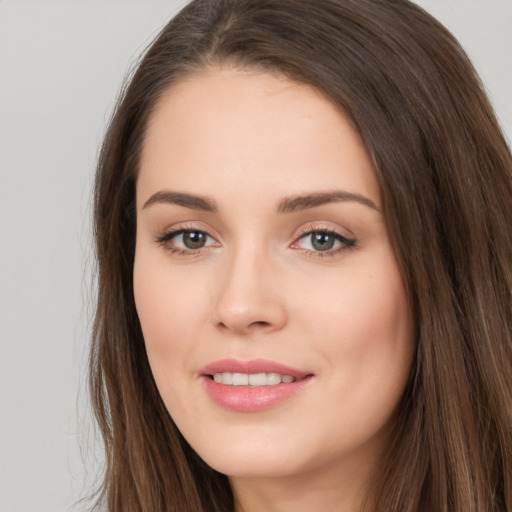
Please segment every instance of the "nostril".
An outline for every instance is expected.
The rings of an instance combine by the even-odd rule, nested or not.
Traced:
[[[240,327],[233,324],[229,325],[224,322],[218,322],[218,327],[223,330],[233,330],[243,332],[249,332],[253,330],[266,329],[270,328],[273,325],[269,322],[263,321],[255,321]]]
[[[254,326],[258,326],[265,327],[270,325],[270,323],[265,321],[255,321],[250,324],[249,327]]]

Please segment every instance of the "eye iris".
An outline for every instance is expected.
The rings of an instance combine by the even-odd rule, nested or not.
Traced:
[[[183,242],[185,246],[189,249],[196,249],[204,247],[206,240],[206,236],[204,233],[197,231],[191,231],[189,232],[184,232],[182,236],[183,236]]]
[[[326,233],[313,233],[312,236],[312,245],[314,249],[320,251],[324,251],[329,250],[333,248],[335,242],[335,238],[333,236]]]

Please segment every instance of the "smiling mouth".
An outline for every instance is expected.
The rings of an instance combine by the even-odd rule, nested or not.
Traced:
[[[294,382],[300,380],[293,376],[276,373],[267,373],[263,372],[259,373],[250,373],[252,374],[233,372],[222,372],[210,375],[209,377],[217,383],[232,386],[274,386],[283,383],[285,384]]]
[[[302,392],[315,377],[312,373],[296,369],[271,360],[259,359],[244,361],[233,359],[225,359],[211,363],[201,370],[200,374],[205,390],[212,400],[225,409],[240,412],[258,412],[275,407]]]

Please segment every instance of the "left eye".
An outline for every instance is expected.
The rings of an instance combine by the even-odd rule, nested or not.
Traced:
[[[294,245],[307,250],[318,252],[322,252],[335,250],[344,246],[350,246],[354,242],[339,234],[325,231],[314,231],[302,236]]]

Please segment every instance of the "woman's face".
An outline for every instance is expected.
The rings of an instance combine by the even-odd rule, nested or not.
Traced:
[[[372,165],[358,136],[345,116],[313,88],[274,75],[230,69],[212,69],[187,79],[172,88],[160,101],[150,121],[142,153],[137,189],[137,231],[134,276],[135,301],[155,382],[172,417],[187,441],[210,466],[233,477],[248,477],[305,475],[330,469],[356,474],[369,469],[387,440],[391,420],[409,375],[413,350],[411,318],[401,275],[386,230],[379,188]]]

